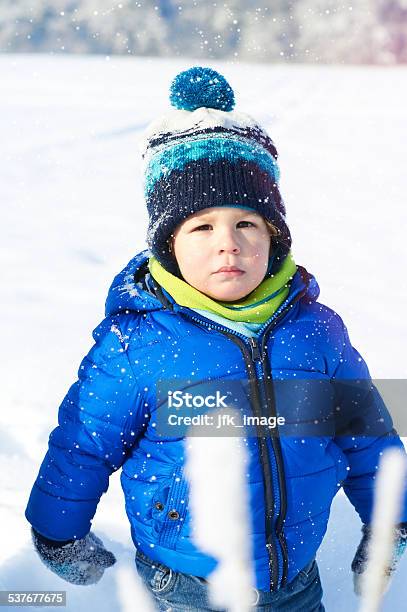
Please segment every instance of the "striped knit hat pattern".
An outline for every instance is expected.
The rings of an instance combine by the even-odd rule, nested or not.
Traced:
[[[209,207],[230,206],[240,206],[253,209],[273,224],[279,230],[279,235],[273,239],[274,254],[271,272],[275,272],[291,248],[291,235],[285,220],[285,207],[278,188],[279,172],[277,161],[278,154],[273,142],[267,133],[250,115],[232,110],[235,105],[234,92],[224,77],[214,70],[206,67],[193,67],[176,75],[170,86],[170,101],[174,109],[150,123],[139,141],[143,162],[144,192],[149,218],[147,244],[153,254],[170,273],[178,274],[178,268],[175,260],[169,249],[168,240],[178,224],[194,213]]]

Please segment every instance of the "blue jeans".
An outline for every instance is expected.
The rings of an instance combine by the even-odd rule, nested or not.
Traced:
[[[153,561],[138,549],[135,558],[137,570],[145,585],[152,596],[157,610],[163,612],[199,611],[206,612],[226,612],[225,610],[211,606],[208,599],[208,582],[203,578],[175,571],[160,563]],[[322,589],[317,564],[314,559],[300,572],[294,580],[276,592],[259,591],[253,587],[253,612],[311,612],[324,612],[324,607],[321,602],[322,596]]]

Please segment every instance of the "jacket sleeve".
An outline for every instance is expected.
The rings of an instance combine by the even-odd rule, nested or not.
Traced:
[[[25,515],[35,530],[47,538],[58,541],[84,537],[89,531],[100,497],[108,488],[109,476],[122,465],[129,450],[133,447],[144,427],[143,400],[127,355],[127,345],[121,331],[118,319],[108,317],[92,332],[95,343],[80,364],[77,381],[70,387],[59,408],[58,425],[50,434],[48,449],[31,492]]]
[[[365,524],[370,523],[373,508],[375,477],[383,452],[390,447],[396,447],[405,453],[403,444],[394,428],[391,416],[380,394],[371,379],[367,365],[356,349],[352,346],[345,326],[343,326],[343,348],[339,361],[334,373],[333,380],[337,395],[336,400],[336,410],[339,415],[335,442],[345,454],[348,462],[348,475],[342,486],[345,493]],[[407,482],[403,504],[400,521],[407,521]]]

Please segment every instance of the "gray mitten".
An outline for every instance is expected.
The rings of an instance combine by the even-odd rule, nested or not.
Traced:
[[[112,566],[116,561],[115,557],[112,552],[105,549],[102,541],[90,531],[83,539],[70,541],[61,544],[48,540],[32,529],[31,532],[34,545],[43,563],[53,572],[66,581],[78,585],[88,585],[97,583],[103,575],[105,569]]]
[[[369,525],[362,525],[362,531],[363,535],[358,547],[352,563],[354,590],[355,594],[361,595],[361,578],[366,568],[368,557],[368,547],[371,537],[371,529]],[[386,583],[386,590],[401,558],[407,547],[407,523],[401,523],[394,528],[394,544],[392,556],[390,563],[386,571],[387,582]]]

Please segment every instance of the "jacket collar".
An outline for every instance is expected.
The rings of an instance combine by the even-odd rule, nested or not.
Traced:
[[[148,269],[148,261],[151,253],[148,248],[135,255],[114,279],[109,289],[105,305],[105,316],[111,316],[128,311],[139,312],[157,311],[169,307],[174,311],[178,311],[178,306],[170,295],[157,286]],[[291,282],[289,294],[285,304],[295,299],[298,294],[306,290],[302,298],[310,302],[316,301],[320,292],[318,284],[314,276],[300,265]]]

